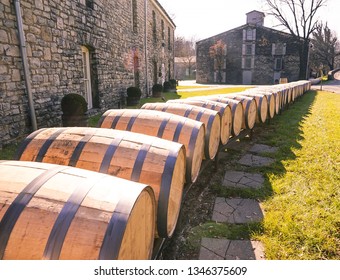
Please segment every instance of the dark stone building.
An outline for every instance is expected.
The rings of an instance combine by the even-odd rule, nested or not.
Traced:
[[[282,78],[286,78],[290,81],[298,80],[299,76],[299,45],[290,34],[282,32],[263,26],[265,15],[261,12],[253,11],[247,14],[247,22],[246,24],[231,30],[200,41],[196,43],[197,61],[197,68],[196,81],[199,83],[214,83],[218,82],[230,84],[242,84],[246,85],[257,84],[273,84],[278,82]],[[223,65],[219,72],[216,68],[216,60],[210,56],[209,49],[220,40],[226,45],[225,49]]]
[[[34,121],[31,117],[34,110],[37,128],[57,126],[61,126],[61,99],[65,94],[74,93],[84,96],[87,101],[89,111],[102,112],[110,108],[116,108],[124,105],[126,89],[131,86],[137,86],[141,88],[144,96],[149,94],[153,84],[161,83],[174,77],[174,35],[175,25],[161,5],[155,0],[24,0],[20,1],[2,0],[0,4],[0,147],[31,132]],[[23,66],[23,57],[19,41],[20,29],[25,40],[24,49],[27,53],[28,71],[26,76]],[[32,106],[29,106],[29,88],[25,82],[26,78],[31,84]],[[17,17],[19,9],[21,13],[22,25],[20,25]]]

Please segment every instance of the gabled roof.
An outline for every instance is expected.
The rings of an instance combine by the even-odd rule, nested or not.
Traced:
[[[152,0],[155,4],[160,10],[169,21],[173,26],[175,29],[176,27],[176,25],[175,24],[164,8],[162,6],[157,0]]]
[[[197,43],[204,42],[202,41],[210,40],[215,37],[234,32],[240,30],[242,30],[248,27],[254,27],[257,29],[264,29],[271,32],[285,36],[289,37],[293,37],[293,35],[289,33],[281,31],[271,28],[263,26],[257,26],[253,24],[245,24],[240,26],[229,30],[212,36],[205,39],[200,40],[195,43]]]

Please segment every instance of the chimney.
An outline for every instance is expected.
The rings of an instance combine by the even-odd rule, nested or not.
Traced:
[[[264,20],[265,14],[263,12],[259,12],[259,11],[254,10],[246,14],[247,18],[247,24],[250,24],[258,26],[263,26],[264,24]]]

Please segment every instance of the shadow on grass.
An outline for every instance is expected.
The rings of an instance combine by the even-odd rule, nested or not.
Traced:
[[[268,123],[259,125],[255,128],[253,140],[254,142],[268,145],[279,148],[275,154],[263,154],[263,156],[272,157],[276,160],[274,163],[267,167],[252,168],[251,171],[257,171],[265,175],[272,174],[282,176],[287,172],[282,162],[286,160],[294,160],[296,157],[294,150],[298,150],[302,148],[300,142],[304,140],[303,133],[301,129],[303,123],[307,117],[311,114],[310,112],[316,97],[317,93],[316,91],[308,91],[287,108],[279,115],[277,116]]]
[[[237,197],[250,198],[264,200],[273,195],[273,189],[269,181],[269,175],[282,176],[287,172],[282,162],[288,160],[294,160],[296,157],[294,151],[302,148],[300,142],[304,139],[301,127],[305,119],[310,115],[310,111],[317,94],[316,91],[308,91],[288,107],[283,110],[281,114],[276,116],[269,122],[262,124],[257,124],[254,129],[252,139],[242,139],[237,150],[228,150],[228,157],[224,165],[225,167],[223,171],[228,170],[232,170],[243,171],[251,173],[261,173],[265,178],[264,187],[259,189],[239,189],[222,187],[219,181],[212,185],[212,189],[218,196],[231,197]],[[254,143],[263,144],[278,148],[277,153],[263,153],[259,156],[271,157],[276,161],[269,166],[261,167],[252,167],[244,166],[234,161],[233,163],[228,162],[228,159],[239,158],[241,154],[245,153]]]
[[[201,196],[203,200],[205,204],[214,203],[210,196],[214,197],[218,196],[225,197],[239,197],[263,200],[273,196],[274,192],[269,180],[270,173],[281,177],[287,172],[282,162],[286,160],[294,160],[296,157],[294,151],[302,148],[300,141],[304,139],[303,132],[301,127],[304,121],[310,114],[311,108],[317,95],[316,91],[310,91],[306,93],[268,123],[256,125],[252,139],[243,139],[239,142],[245,147],[240,150],[228,150],[226,157],[220,160],[220,168],[213,174],[212,168],[208,168],[203,174],[195,188],[193,196],[188,198],[188,205],[181,214],[179,220],[181,232],[175,232],[175,238],[183,238],[178,242],[170,242],[168,249],[169,255],[165,254],[165,258],[171,258],[175,255],[180,258],[185,259],[196,258],[200,247],[200,240],[204,237],[229,239],[233,240],[240,239],[251,239],[252,236],[260,235],[263,230],[262,223],[258,223],[242,225],[236,225],[211,222],[211,209],[197,205],[197,197]],[[237,170],[252,173],[261,173],[265,178],[264,187],[259,189],[251,190],[244,190],[228,188],[221,186],[221,180],[227,170]],[[275,161],[272,165],[265,167],[246,167],[236,163],[241,155],[254,143],[265,144],[279,148],[275,154],[265,154],[269,157],[273,157]],[[192,210],[197,213],[190,213]],[[202,215],[199,219],[198,215]]]

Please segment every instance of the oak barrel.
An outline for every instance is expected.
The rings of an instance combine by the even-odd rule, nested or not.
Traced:
[[[267,106],[267,118],[271,119],[275,116],[276,110],[276,99],[274,95],[270,92],[267,92],[260,87],[261,88],[256,88],[244,91],[246,92],[244,93],[251,93],[251,95],[247,95],[256,98],[256,95],[259,95],[259,98],[266,96]]]
[[[226,98],[236,100],[241,102],[244,110],[244,116],[242,128],[251,129],[253,129],[254,126],[256,121],[257,110],[257,106],[255,98],[253,97],[244,96],[236,94],[226,94],[220,96]]]
[[[173,114],[154,110],[124,109],[113,109],[105,112],[99,121],[97,126],[104,128],[111,128],[145,134],[180,143],[184,145],[186,149],[186,178],[187,182],[195,182],[199,174],[203,157],[204,146],[205,128],[203,123]]]
[[[275,114],[279,114],[280,112],[280,91],[277,87],[273,86],[270,86],[266,87],[261,87],[261,93],[266,95],[269,97],[274,99],[275,109],[271,116],[269,117],[273,118]]]
[[[155,221],[155,198],[152,189],[146,185],[99,173],[72,167],[43,163],[20,161],[0,161],[0,259],[15,259],[19,260],[48,259],[87,260],[104,259],[108,260],[119,259],[151,259],[154,241]]]
[[[116,176],[121,178],[150,185],[154,189],[157,205],[156,217],[157,229],[156,235],[163,237],[170,237],[174,231],[179,214],[185,178],[185,168],[186,164],[185,153],[185,148],[182,144],[142,134],[125,131],[101,128],[92,128],[75,127],[71,128],[53,128],[41,129],[28,136],[23,142],[18,151],[18,159],[26,161],[33,161],[72,166]]]
[[[288,78],[280,78],[279,82],[280,84],[284,84],[288,83]]]
[[[192,105],[209,109],[214,110],[220,113],[221,119],[221,144],[223,145],[227,144],[228,141],[231,135],[232,121],[232,116],[231,107],[227,104],[222,103],[213,101],[211,100],[202,100],[186,98],[187,99],[175,99],[167,101],[167,103],[180,103]]]
[[[178,115],[192,119],[204,123],[205,127],[205,136],[204,153],[205,159],[214,159],[217,153],[219,147],[221,131],[220,118],[220,114],[217,112],[209,109],[203,108],[197,106],[186,104],[164,103],[147,103],[142,106],[142,109],[154,110],[166,112]]]
[[[257,122],[265,123],[266,120],[268,116],[269,107],[268,100],[267,96],[262,94],[256,93],[251,90],[247,90],[245,91],[237,94],[253,97],[254,97],[256,101],[257,105],[258,112],[257,117]],[[274,105],[272,108],[274,109]]]
[[[197,100],[195,99],[202,100],[208,100],[217,102],[229,105],[231,107],[232,115],[232,128],[231,132],[233,136],[238,136],[242,130],[242,126],[244,118],[244,112],[243,107],[240,101],[228,99],[222,97],[218,95],[210,95],[206,96],[199,96],[191,99]]]

